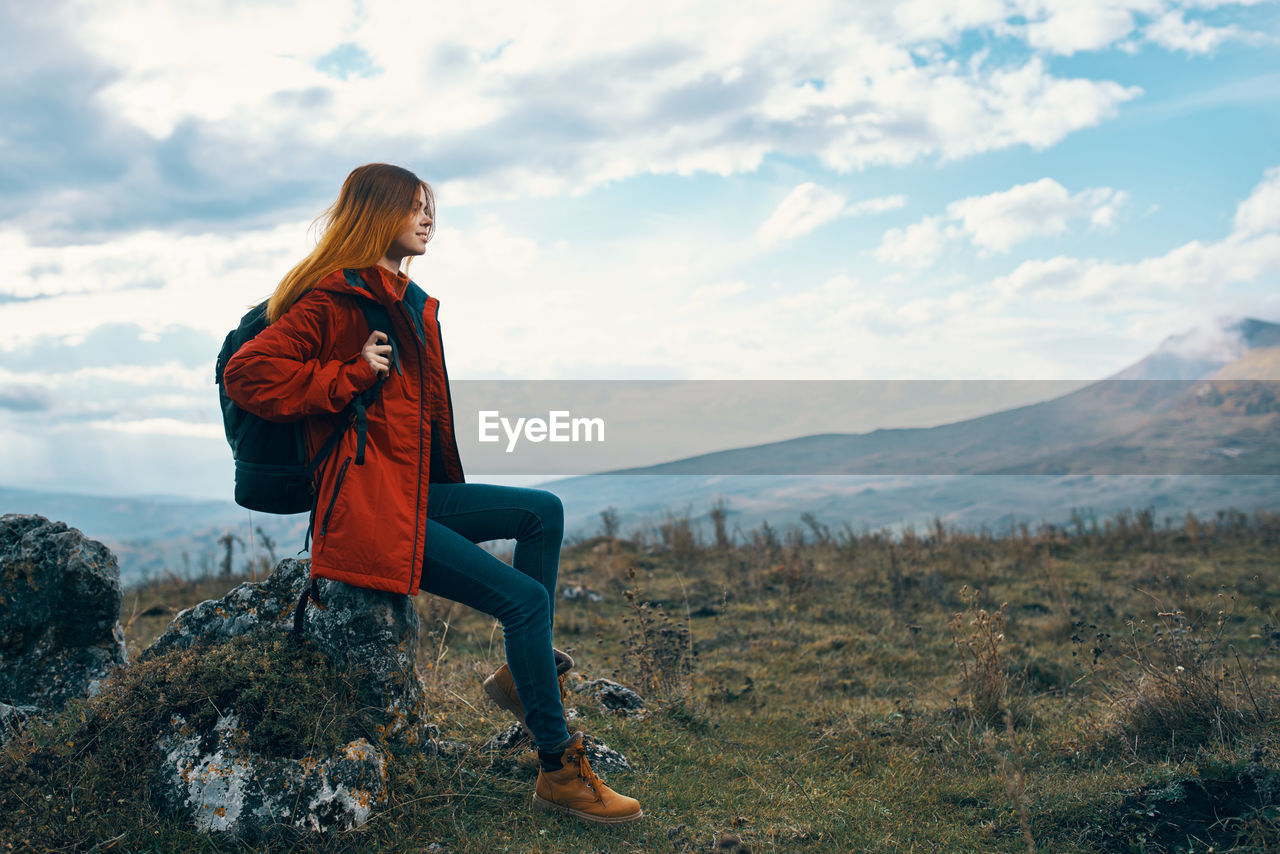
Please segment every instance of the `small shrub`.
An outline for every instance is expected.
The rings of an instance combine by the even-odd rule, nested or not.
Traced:
[[[1002,647],[1005,639],[1007,602],[993,613],[979,607],[980,592],[965,585],[959,593],[967,611],[954,614],[949,623],[953,641],[960,654],[961,677],[960,682],[962,694],[968,698],[973,717],[988,727],[1003,721],[1004,709],[1010,706],[1012,696],[1010,675]]]
[[[623,593],[633,613],[622,621],[629,629],[623,641],[625,649],[623,656],[624,665],[629,667],[642,691],[658,699],[681,700],[688,698],[696,654],[687,625],[669,618],[661,606],[642,600],[634,566],[628,569],[627,576],[632,586]]]
[[[1120,737],[1133,752],[1183,754],[1209,743],[1229,746],[1247,732],[1275,725],[1280,705],[1274,692],[1255,685],[1235,650],[1222,636],[1228,614],[1220,610],[1213,624],[1197,624],[1180,609],[1157,611],[1155,623],[1129,623],[1130,631],[1118,656],[1100,667],[1102,687],[1111,705],[1106,736]]]

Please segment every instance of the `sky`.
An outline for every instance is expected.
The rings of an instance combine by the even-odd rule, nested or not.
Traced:
[[[437,195],[437,235],[408,274],[438,300],[451,380],[1096,380],[1124,368],[1173,335],[1242,315],[1280,322],[1280,11],[1275,3],[1201,0],[909,0],[896,2],[724,3],[404,3],[379,0],[51,2],[0,6],[0,485],[72,491],[228,497],[230,469],[211,372],[223,336],[315,243],[314,221],[358,164],[396,162],[428,180]]]

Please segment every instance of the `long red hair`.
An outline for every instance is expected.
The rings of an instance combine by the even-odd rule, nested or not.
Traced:
[[[435,204],[431,187],[409,170],[389,164],[375,163],[355,168],[344,181],[339,197],[316,221],[324,223],[316,248],[285,275],[268,301],[268,322],[274,322],[321,279],[336,270],[347,268],[361,269],[373,266],[384,256],[415,206],[418,186],[423,188],[432,220],[428,240],[434,235]]]

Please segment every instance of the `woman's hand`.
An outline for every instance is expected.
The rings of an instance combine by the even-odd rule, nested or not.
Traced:
[[[387,341],[387,335],[383,332],[374,330],[364,344],[362,351],[362,355],[380,377],[390,373],[390,355],[393,347],[388,343],[381,343]]]

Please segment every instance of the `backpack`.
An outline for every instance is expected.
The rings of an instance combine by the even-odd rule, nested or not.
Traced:
[[[310,511],[314,525],[316,495],[315,472],[336,446],[347,429],[354,424],[358,435],[354,464],[363,465],[367,424],[366,410],[376,400],[386,376],[380,376],[373,386],[356,396],[343,412],[348,413],[312,459],[307,459],[303,421],[275,422],[261,418],[239,407],[226,394],[223,376],[226,364],[242,345],[251,340],[267,326],[266,313],[267,302],[263,301],[245,314],[237,328],[228,333],[217,358],[215,371],[226,437],[231,448],[235,466],[234,501],[242,507],[272,514],[296,514]],[[359,303],[370,330],[384,331],[392,348],[392,363],[396,364],[397,349],[393,326],[386,310],[374,300],[353,296]],[[310,526],[304,548],[310,543]]]

